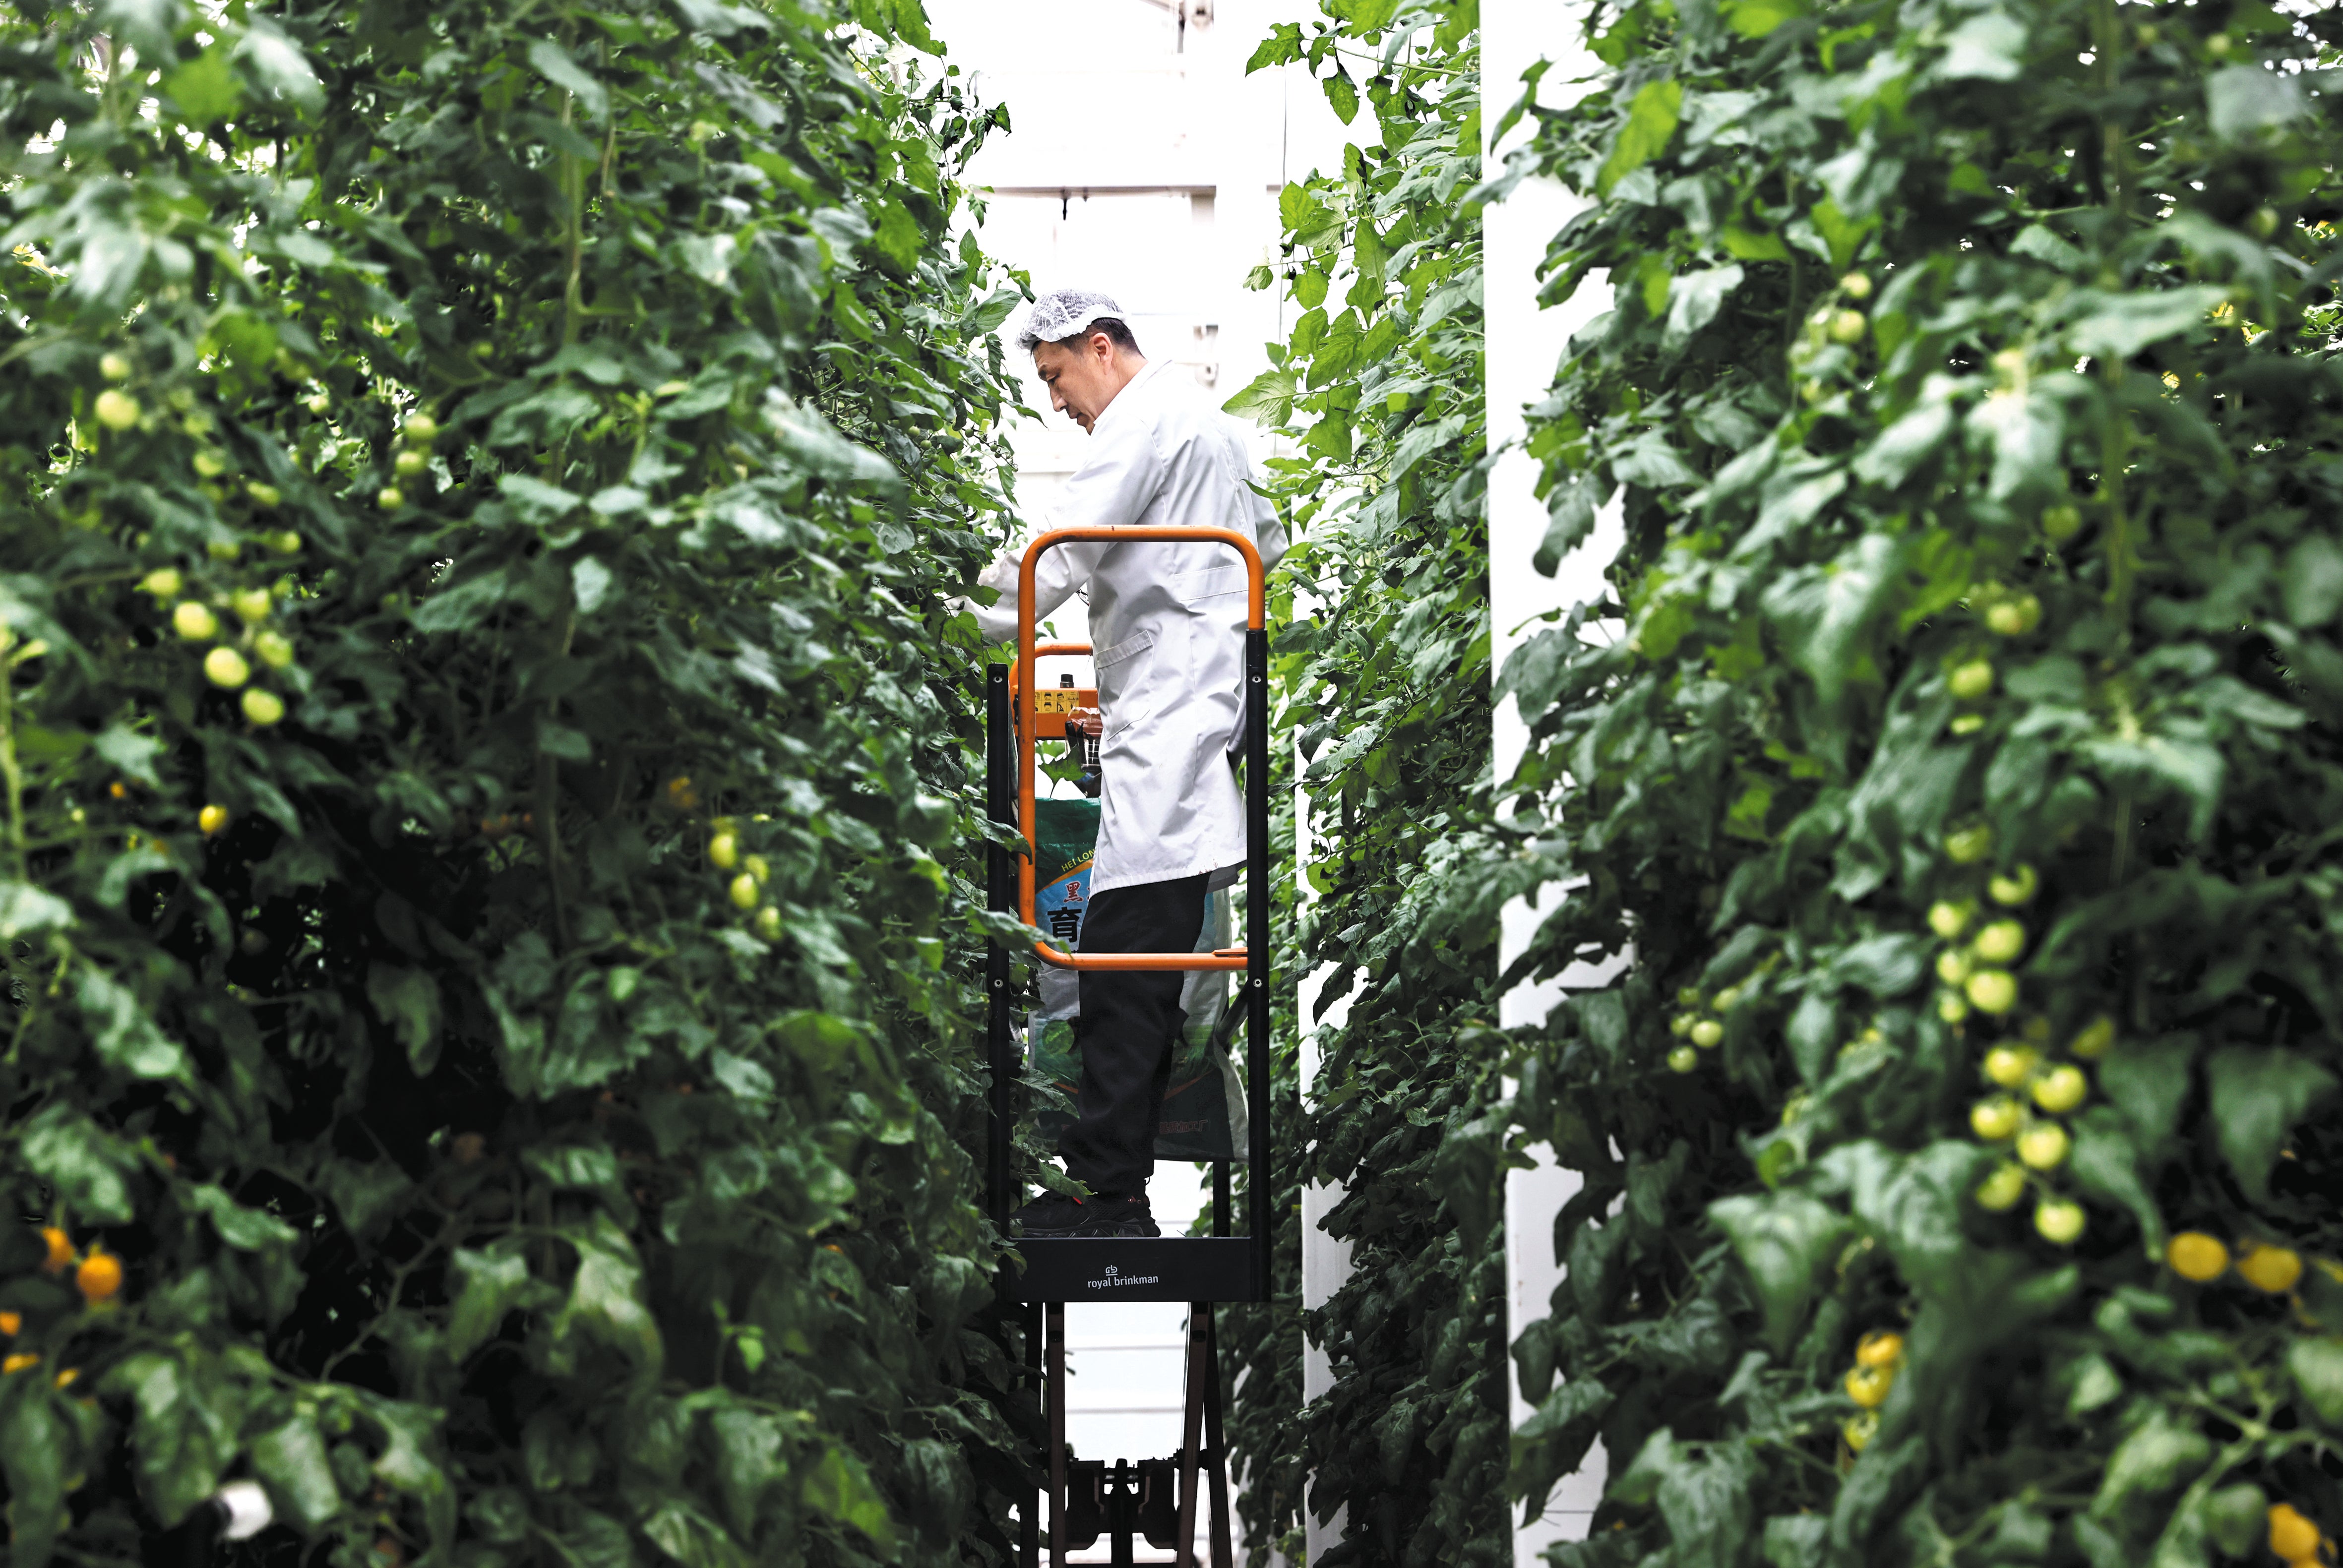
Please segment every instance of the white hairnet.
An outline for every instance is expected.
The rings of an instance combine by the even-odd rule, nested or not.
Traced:
[[[1061,289],[1049,292],[1037,298],[1018,337],[1019,346],[1029,352],[1042,341],[1060,342],[1084,331],[1099,319],[1109,317],[1123,318],[1125,313],[1111,297],[1094,290]]]

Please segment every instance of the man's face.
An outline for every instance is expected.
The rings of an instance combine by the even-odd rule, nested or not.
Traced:
[[[1088,433],[1129,377],[1118,373],[1116,345],[1104,332],[1091,334],[1071,347],[1051,342],[1037,343],[1033,351],[1038,375],[1050,390],[1052,408],[1066,413]]]

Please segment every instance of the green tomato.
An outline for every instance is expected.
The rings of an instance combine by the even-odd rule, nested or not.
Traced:
[[[1841,292],[1850,298],[1858,301],[1867,300],[1873,292],[1873,283],[1867,275],[1858,271],[1848,273],[1841,278],[1839,286]]]
[[[1967,661],[1955,668],[1949,674],[1948,686],[1953,695],[1960,700],[1970,701],[1981,699],[1990,694],[1994,687],[1996,672],[1991,660],[1980,658]]]
[[[2039,1171],[2052,1171],[2064,1162],[2071,1149],[2071,1138],[2062,1124],[2046,1121],[2028,1127],[2016,1138],[2016,1148],[2019,1161],[2029,1169]]]
[[[117,389],[108,388],[98,395],[94,404],[93,412],[101,425],[111,430],[125,431],[136,427],[142,417],[143,410],[136,399]]]
[[[377,508],[385,510],[396,510],[404,505],[405,498],[401,490],[394,486],[387,486],[378,490],[376,499]]]
[[[769,940],[777,939],[781,932],[782,925],[780,911],[770,904],[759,909],[754,918],[754,926],[759,935]]]
[[[176,598],[184,589],[183,575],[175,568],[163,568],[151,572],[142,578],[139,586],[141,589],[158,598]]]
[[[1698,1054],[1692,1047],[1680,1045],[1669,1050],[1665,1061],[1670,1070],[1680,1074],[1693,1072],[1698,1064]]]
[[[2033,1084],[2031,1091],[2036,1104],[2046,1111],[2058,1114],[2071,1111],[2082,1103],[2088,1092],[2088,1081],[2081,1070],[2070,1064],[2061,1064],[2052,1069]]]
[[[1983,1141],[1989,1142],[2004,1141],[2016,1135],[2023,1122],[2023,1110],[2018,1101],[2006,1094],[1996,1094],[1976,1101],[1970,1111],[1970,1123],[1973,1132]]]
[[[1993,632],[2003,637],[2021,636],[2034,629],[2040,620],[2042,610],[2038,597],[2027,592],[2015,598],[2002,601],[1993,606],[1986,613],[1986,624]]]
[[[2037,1206],[2034,1219],[2035,1228],[2041,1236],[2056,1244],[2067,1245],[2080,1238],[2086,1226],[2086,1214],[2080,1204],[2063,1199],[2047,1199]]]
[[[1992,834],[1990,827],[1982,824],[1953,831],[1946,837],[1946,850],[1948,858],[1956,864],[1974,864],[1984,859],[1991,852]]]
[[[1986,1053],[1982,1069],[1987,1079],[2003,1088],[2015,1089],[2026,1083],[2038,1064],[2038,1054],[2030,1048],[2005,1043],[1995,1047]]]
[[[2037,873],[2031,865],[2020,865],[2008,876],[1996,875],[1988,880],[1987,892],[1994,901],[2006,907],[2018,907],[2029,903],[2038,891],[2039,880]]]
[[[247,497],[256,507],[264,510],[273,510],[281,504],[281,493],[276,486],[260,481],[249,481],[246,487]]]
[[[1939,994],[1936,1004],[1939,1020],[1949,1025],[1958,1025],[1967,1018],[1970,1010],[1966,1000],[1956,991],[1947,990]]]
[[[2017,983],[2013,976],[2002,970],[1985,969],[1969,975],[1964,984],[1964,993],[1970,1003],[1983,1012],[1996,1016],[2008,1012],[2016,1003],[2018,992]]]
[[[195,454],[191,460],[191,465],[195,472],[206,478],[217,477],[226,471],[226,461],[217,454],[207,449]]]
[[[100,374],[109,380],[118,381],[127,378],[134,369],[131,361],[125,356],[117,352],[109,351],[101,356],[99,362]]]
[[[2045,536],[2055,543],[2063,543],[2079,532],[2083,524],[2083,518],[2079,508],[2070,503],[2059,503],[2045,509],[2039,524]]]
[[[429,457],[426,452],[410,448],[398,452],[394,460],[394,471],[400,479],[409,479],[420,475],[428,467]]]
[[[271,535],[268,541],[271,548],[282,555],[292,555],[300,552],[304,542],[301,535],[297,531],[287,529]]]
[[[1939,900],[1930,907],[1926,918],[1930,930],[1940,939],[1949,941],[1958,937],[1974,913],[1974,902],[1967,900],[1959,901]]]
[[[274,630],[262,630],[255,636],[253,644],[256,654],[265,665],[273,669],[284,669],[292,664],[295,655],[295,647],[288,638]]]
[[[1995,1212],[2004,1211],[2015,1206],[2026,1191],[2027,1178],[2024,1168],[2013,1163],[2004,1162],[1996,1169],[1976,1190],[1976,1198],[1980,1207]]]
[[[261,688],[250,688],[244,692],[241,701],[242,709],[247,720],[256,728],[268,728],[277,723],[284,718],[286,709],[282,699],[275,693]]]
[[[735,877],[729,884],[729,894],[735,906],[744,910],[753,909],[759,902],[760,893],[755,878],[744,871]]]
[[[239,618],[250,625],[267,618],[273,608],[273,600],[266,588],[249,588],[237,591],[231,596],[231,607]]]
[[[1716,1020],[1701,1020],[1690,1031],[1690,1037],[1694,1045],[1703,1050],[1713,1049],[1721,1044],[1725,1034],[1723,1027]]]
[[[2068,1049],[2072,1054],[2086,1060],[2095,1060],[2106,1054],[2116,1040],[2116,1025],[2112,1018],[2103,1014],[2086,1026],[2070,1043]]]
[[[217,618],[208,607],[197,601],[187,600],[180,603],[173,611],[173,625],[178,635],[187,640],[207,640],[216,635],[218,628]]]
[[[1989,923],[1979,931],[1973,944],[1976,956],[1986,963],[2006,964],[2015,961],[2025,950],[2026,934],[2024,926],[2017,920],[2006,919]]]
[[[708,847],[709,857],[711,863],[719,869],[729,869],[736,866],[739,858],[737,838],[729,831],[712,836]]]
[[[1861,311],[1845,307],[1833,313],[1828,325],[1828,336],[1835,344],[1851,345],[1860,341],[1867,327],[1866,318]]]
[[[1947,985],[1959,986],[1967,979],[1975,964],[1968,954],[1958,950],[1948,950],[1939,954],[1935,966],[1936,976]]]
[[[404,425],[402,433],[407,441],[420,445],[431,443],[439,432],[439,427],[435,418],[428,413],[418,411],[408,417]]]

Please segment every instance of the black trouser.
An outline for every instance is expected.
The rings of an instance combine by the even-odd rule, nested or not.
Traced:
[[[1080,976],[1080,1013],[1073,1026],[1081,1065],[1078,1121],[1061,1136],[1060,1147],[1068,1172],[1100,1194],[1142,1195],[1153,1167],[1153,1145],[1170,1072],[1186,1020],[1179,1001],[1187,972],[1174,971],[1084,971]],[[1209,876],[1198,876],[1107,890],[1091,898],[1079,939],[1081,954],[1192,951],[1202,929]]]

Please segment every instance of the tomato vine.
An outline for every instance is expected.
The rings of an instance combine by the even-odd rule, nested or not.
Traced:
[[[0,1186],[45,1225],[0,1235],[0,1453],[15,1563],[140,1562],[228,1483],[257,1483],[277,1520],[243,1560],[317,1549],[331,1563],[1001,1561],[1021,1421],[988,1318],[996,1241],[974,1205],[979,1060],[975,629],[943,609],[1008,508],[997,431],[1010,387],[990,336],[1018,296],[954,226],[957,163],[992,121],[938,61],[917,0],[525,6],[390,0],[54,6],[33,0],[0,18],[0,127],[9,256],[0,259],[0,583],[1,932],[7,969]]]

